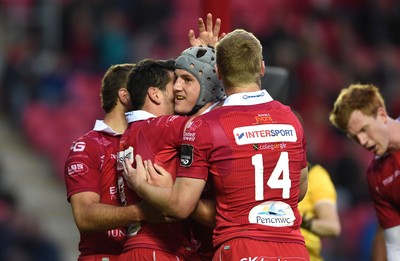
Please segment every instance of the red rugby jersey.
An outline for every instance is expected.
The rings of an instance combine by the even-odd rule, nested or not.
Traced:
[[[300,171],[307,166],[306,155],[306,144],[302,126],[295,115],[291,112],[290,108],[276,101],[270,101],[264,96],[269,95],[264,91],[253,93],[231,95],[225,102],[223,107],[202,115],[192,120],[191,124],[184,130],[181,154],[181,165],[178,170],[177,177],[186,177],[197,178],[206,180],[209,173],[214,185],[217,207],[216,227],[214,231],[214,246],[218,247],[221,243],[236,237],[246,237],[261,240],[271,240],[279,242],[294,242],[305,243],[299,229],[301,218],[297,209],[300,183]]]
[[[98,131],[92,130],[75,141],[72,145],[66,161],[64,174],[68,200],[70,196],[76,193],[89,191],[99,194],[101,203],[113,205],[120,205],[117,187],[116,171],[117,159],[116,157],[121,135],[104,131]],[[104,254],[117,255],[121,253],[126,236],[125,229],[121,228],[102,232],[80,233],[79,251],[81,256],[97,254]],[[97,127],[100,120],[96,124]]]
[[[149,159],[163,167],[171,173],[175,174],[177,165],[177,154],[183,128],[188,118],[174,115],[146,119],[130,123],[127,129],[120,140],[120,150],[119,155],[120,161],[127,157],[134,160],[134,155],[138,154],[142,156],[143,160]],[[175,253],[180,247],[191,248],[190,239],[190,233],[186,222],[182,222],[169,224],[153,224],[145,222],[139,222],[128,227],[128,239],[125,244],[124,248],[124,252],[134,248],[148,248],[161,250]],[[123,205],[136,203],[142,200],[133,190],[129,189],[123,176],[123,170],[122,163],[120,163],[118,174],[118,185],[121,199]],[[134,111],[133,114],[138,113],[143,113],[143,111]]]
[[[367,170],[367,182],[370,195],[373,201],[374,207],[376,211],[380,225],[385,229],[400,225],[400,150],[380,157],[374,158]]]

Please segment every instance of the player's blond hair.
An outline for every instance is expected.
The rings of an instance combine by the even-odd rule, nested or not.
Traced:
[[[242,29],[236,29],[225,36],[216,46],[216,61],[219,73],[222,78],[223,83],[226,88],[250,84],[255,83],[261,86],[260,79],[260,72],[263,60],[262,51],[262,46],[260,42],[253,34]]]

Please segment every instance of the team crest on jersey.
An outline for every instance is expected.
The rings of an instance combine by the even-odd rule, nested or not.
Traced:
[[[201,126],[202,122],[201,120],[196,120],[196,119],[193,121],[189,121],[185,127],[185,129],[183,133],[183,140],[186,141],[194,141],[196,136],[196,134],[195,132],[197,128]]]
[[[278,227],[283,227],[292,226],[294,222],[295,218],[292,208],[284,202],[278,201],[268,201],[258,205],[252,208],[252,209],[249,213],[248,218],[249,222],[253,224],[258,224],[267,226]]]
[[[183,144],[182,143],[181,148],[180,165],[184,167],[190,167],[192,163],[193,159],[193,146],[187,144]]]
[[[122,170],[124,169],[123,166],[125,159],[129,159],[129,162],[132,164],[134,161],[134,156],[133,158],[134,152],[133,146],[132,148],[131,145],[128,149],[121,151],[119,151],[117,157],[118,157],[117,164],[117,170]]]
[[[201,126],[202,122],[202,121],[198,119],[194,119],[194,120],[189,122],[185,129],[185,132],[192,132],[196,131],[197,128]]]

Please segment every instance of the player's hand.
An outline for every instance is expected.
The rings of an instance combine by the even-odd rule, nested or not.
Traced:
[[[163,168],[162,167],[152,163],[149,159],[148,161],[145,161],[145,167],[147,171],[147,180],[150,184],[161,187],[172,187],[174,183],[174,181],[171,174]],[[156,165],[157,169],[154,169]]]
[[[127,182],[128,187],[134,190],[135,190],[142,184],[147,182],[148,176],[149,175],[145,167],[145,163],[143,161],[141,156],[136,154],[135,158],[136,164],[136,169],[132,167],[131,163],[130,163],[129,159],[125,159],[124,164],[124,177]]]
[[[195,34],[194,30],[190,30],[188,34],[189,39],[191,46],[208,46],[215,47],[216,43],[226,35],[226,33],[221,33],[223,34],[219,35],[221,26],[221,19],[217,18],[214,27],[213,25],[212,14],[208,12],[207,17],[206,26],[204,23],[203,19],[201,18],[198,19],[198,25],[199,35],[197,39],[195,36]]]

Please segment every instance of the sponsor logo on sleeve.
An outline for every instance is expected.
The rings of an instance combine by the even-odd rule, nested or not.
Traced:
[[[297,136],[296,131],[292,125],[284,124],[261,124],[263,125],[246,126],[233,129],[233,133],[235,138],[236,144],[240,145],[253,144],[267,143],[286,142],[293,142],[297,141]]]
[[[70,150],[71,150],[75,152],[80,152],[84,151],[86,144],[85,146],[85,142],[74,142],[71,146]]]
[[[69,164],[67,168],[68,174],[69,176],[73,176],[82,175],[87,173],[89,169],[86,164],[85,164],[81,162],[73,162]]]
[[[276,201],[268,201],[258,205],[252,208],[252,209],[249,213],[248,218],[249,222],[253,224],[257,224],[274,227],[283,227],[292,226],[294,222],[295,218],[292,208],[284,202]]]
[[[192,163],[193,159],[193,146],[186,144],[182,144],[181,146],[181,150],[180,165],[184,167],[190,167]]]

